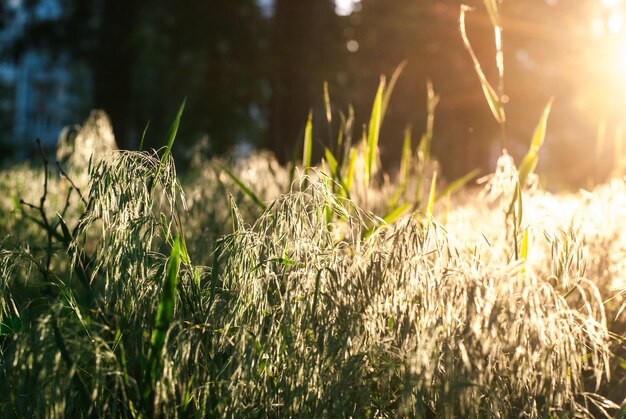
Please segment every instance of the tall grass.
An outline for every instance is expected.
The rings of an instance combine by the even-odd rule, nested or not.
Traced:
[[[527,186],[545,136],[550,103],[543,112],[525,158],[518,168],[505,150],[484,188],[465,188],[477,171],[444,185],[431,150],[437,96],[430,82],[427,87],[428,119],[419,144],[413,144],[411,128],[405,131],[400,174],[394,179],[384,172],[378,152],[380,129],[401,65],[387,83],[382,77],[374,98],[368,125],[356,134],[353,111],[333,113],[327,84],[324,89],[325,121],[340,120],[336,143],[328,145],[319,166],[312,161],[315,133],[312,112],[306,120],[302,161],[282,168],[269,153],[261,152],[246,158],[195,159],[186,176],[178,176],[171,152],[185,103],[180,107],[161,151],[129,152],[93,149],[94,138],[105,129],[79,131],[74,142],[65,136],[60,147],[68,164],[15,167],[0,177],[0,406],[3,417],[41,417],[292,417],[590,417],[624,412],[626,318],[624,310],[626,243],[624,232],[626,185],[623,178],[576,195],[555,196]],[[498,2],[485,1],[495,29],[500,83],[496,92],[473,59],[492,112],[504,129],[502,39]],[[469,51],[473,54],[465,33],[463,8],[460,28]]]
[[[162,165],[160,156],[147,153],[116,152],[92,165],[86,197],[89,211],[78,219],[67,218],[72,235],[68,251],[54,245],[55,260],[46,276],[41,270],[42,253],[6,240],[2,246],[2,404],[7,416],[137,416],[141,415],[194,416],[399,416],[567,416],[596,414],[595,402],[605,409],[613,405],[595,393],[606,388],[612,370],[604,298],[607,286],[582,277],[595,266],[590,258],[587,262],[581,237],[559,233],[559,227],[544,225],[545,232],[530,235],[526,265],[493,255],[506,247],[506,235],[489,223],[490,216],[473,216],[491,226],[483,230],[492,245],[462,235],[479,232],[482,226],[466,227],[465,207],[481,212],[481,205],[462,193],[450,212],[446,229],[419,211],[386,227],[380,219],[334,191],[327,174],[313,171],[280,197],[264,197],[267,207],[254,222],[256,208],[246,196],[212,203],[231,215],[230,227],[220,226],[225,235],[209,243],[198,226],[211,221],[194,217],[194,207],[207,188],[222,187],[236,193],[238,187],[218,175],[219,162],[211,163],[218,174],[213,178],[195,178],[184,196],[171,159]],[[189,202],[189,213],[180,212],[191,257],[178,259],[175,215]],[[250,170],[265,170],[273,164],[264,157],[234,167],[238,178]],[[529,197],[525,212],[530,225],[537,212],[530,202],[541,204],[555,198]],[[42,278],[50,282],[35,302],[21,298],[42,286]],[[253,176],[246,181],[262,192],[266,177]],[[89,274],[90,294],[77,280],[81,270]],[[287,178],[289,170],[274,166],[276,179]],[[201,255],[194,250],[196,246],[217,250]],[[162,314],[166,294],[171,316]],[[365,238],[372,225],[381,225]],[[328,210],[335,221],[328,224]]]

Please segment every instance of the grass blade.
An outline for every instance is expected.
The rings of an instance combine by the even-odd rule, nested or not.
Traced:
[[[363,238],[368,238],[383,225],[387,225],[392,223],[400,217],[408,210],[413,206],[409,203],[406,203],[396,208],[386,215],[383,219],[384,223],[378,224],[371,227],[366,230],[363,234]]]
[[[144,128],[141,138],[140,137],[139,151],[143,151],[144,142],[148,129],[150,125],[150,121],[148,121],[148,122]]]
[[[479,78],[484,95],[495,118],[498,123],[503,124],[506,120],[504,109],[501,99],[487,79],[483,71],[479,61],[467,36],[465,21],[465,13],[474,9],[466,5],[462,5],[460,11],[459,25],[464,45],[471,57],[477,74]]]
[[[60,224],[63,235],[62,243],[66,246],[69,246],[73,239],[72,235],[64,219],[61,214],[57,212],[56,214],[59,219],[59,224]]]
[[[325,148],[325,158],[328,163],[330,171],[330,175],[333,180],[337,177],[337,172],[338,164],[336,159],[330,150],[331,149]]]
[[[524,186],[529,176],[535,169],[539,158],[538,153],[544,141],[546,132],[548,119],[552,105],[554,99],[551,99],[545,107],[538,124],[534,132],[529,151],[524,158],[521,163],[518,170],[518,178],[521,186]]]
[[[480,169],[475,169],[462,177],[456,180],[451,183],[441,192],[437,196],[435,200],[437,201],[443,197],[447,195],[451,195],[455,193],[463,187],[480,173]]]
[[[173,318],[176,295],[176,291],[181,261],[181,242],[179,237],[175,238],[169,260],[167,264],[166,275],[163,285],[162,293],[157,311],[155,325],[152,331],[147,367],[147,375],[146,388],[143,393],[146,399],[151,400],[153,396],[153,391],[157,376],[158,369],[162,361],[162,353],[168,331]]]
[[[421,160],[424,165],[427,164],[430,158],[430,153],[433,136],[435,112],[439,102],[440,98],[435,92],[432,82],[429,80],[427,83],[427,124],[426,129],[420,140],[418,151]]]
[[[332,123],[332,116],[330,100],[329,92],[328,83],[329,82],[325,81],[323,86],[324,94],[324,101],[326,116],[327,121],[329,125]]]
[[[356,148],[351,148],[348,160],[347,170],[345,185],[348,193],[350,193],[354,177],[354,174],[356,165],[356,161],[358,156]]]
[[[161,164],[165,164],[170,154],[176,137],[180,122],[186,103],[187,98],[185,98],[181,104],[179,108],[176,116],[170,127],[167,137],[166,143],[166,147],[163,155],[161,159]]]
[[[529,231],[530,230],[526,229],[523,234],[521,250],[520,255],[521,259],[526,260],[528,255],[529,241]]]
[[[430,218],[431,217],[433,216],[435,200],[437,175],[437,171],[433,172],[433,177],[431,183],[427,208],[427,214]]]
[[[408,183],[413,156],[412,155],[412,128],[409,124],[406,128],[404,132],[404,138],[402,151],[402,155],[400,167],[400,184],[403,189],[406,188],[407,183]]]
[[[233,173],[227,168],[223,166],[223,170],[230,178],[241,190],[244,194],[248,196],[261,210],[265,210],[266,206],[264,202],[248,187]]]
[[[382,219],[386,222],[384,223],[390,224],[392,223],[404,214],[405,212],[411,208],[411,204],[407,203],[404,204],[396,208],[391,212]]]
[[[390,204],[391,209],[395,207],[397,203],[405,193],[409,178],[411,166],[413,158],[412,153],[412,128],[409,124],[405,129],[399,175],[398,188],[393,197]]]
[[[393,73],[388,86],[385,90],[383,97],[382,108],[381,125],[387,110],[391,95],[394,89],[396,84],[399,77],[406,65],[408,61],[404,60],[397,66]]]
[[[382,116],[382,106],[383,96],[385,89],[385,77],[381,75],[379,86],[374,101],[370,118],[367,142],[367,155],[365,173],[365,179],[366,187],[369,186],[375,160],[377,155],[379,138]]]
[[[303,155],[303,167],[305,171],[311,166],[312,146],[312,111],[309,111],[307,122],[305,128],[304,136]]]

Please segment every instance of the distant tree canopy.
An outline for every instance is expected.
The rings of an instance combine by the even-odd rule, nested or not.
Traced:
[[[118,141],[122,147],[131,148],[137,145],[140,134],[147,122],[152,121],[147,138],[148,145],[159,146],[176,109],[184,97],[189,96],[181,137],[193,142],[202,133],[210,134],[216,152],[224,151],[226,145],[238,140],[258,140],[266,124],[269,95],[269,19],[263,16],[255,0],[214,0],[209,2],[156,0],[152,1],[101,0],[90,2],[62,0],[63,15],[53,21],[34,21],[13,46],[14,56],[31,47],[71,52],[77,59],[85,61],[92,70],[92,105],[103,109],[111,116]],[[47,0],[30,0],[30,10]]]
[[[345,109],[353,103],[357,116],[356,135],[368,118],[380,74],[390,74],[403,59],[408,63],[397,85],[383,129],[381,145],[384,160],[393,161],[399,153],[403,128],[412,123],[417,141],[425,122],[425,84],[430,79],[442,99],[436,116],[434,152],[453,176],[487,163],[493,144],[499,144],[499,130],[487,107],[471,61],[461,41],[458,25],[460,3],[476,6],[477,11],[468,16],[468,34],[489,79],[496,80],[492,26],[480,0],[440,0],[434,3],[414,0],[362,0],[350,16],[337,16],[333,0],[275,0],[272,14],[265,12],[256,0],[178,0],[99,0],[93,1],[59,0],[63,11],[59,19],[34,22],[12,48],[15,55],[29,46],[69,51],[92,69],[92,106],[102,108],[110,115],[121,147],[135,148],[146,123],[152,121],[146,144],[159,147],[177,108],[185,95],[188,99],[179,141],[190,143],[207,134],[214,153],[220,153],[241,141],[271,148],[282,161],[289,159],[300,142],[307,113],[312,108],[318,125],[323,123],[322,86],[328,80],[334,109]],[[596,0],[584,0],[574,9],[560,2],[551,5],[544,0],[530,0],[523,2],[503,1],[506,92],[512,100],[507,106],[509,148],[524,148],[545,102],[552,96],[558,96],[553,118],[572,128],[572,115],[586,108],[574,109],[580,81],[575,75],[583,71],[571,35],[586,22]],[[329,141],[328,132],[317,125],[316,143]],[[579,122],[577,130],[587,135],[595,129],[590,122]],[[0,2],[0,21],[9,19],[7,9]],[[48,0],[26,0],[30,9]],[[588,105],[587,111],[593,113],[594,106]]]

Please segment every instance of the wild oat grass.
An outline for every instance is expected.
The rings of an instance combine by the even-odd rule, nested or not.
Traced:
[[[614,320],[620,298],[605,304],[618,277],[622,252],[620,223],[625,185],[620,180],[583,195],[555,196],[539,191],[524,196],[525,225],[530,232],[528,259],[514,261],[503,208],[477,198],[479,191],[469,189],[455,198],[445,226],[428,216],[416,211],[389,225],[345,196],[334,193],[332,180],[322,171],[311,171],[280,194],[289,181],[289,173],[266,155],[254,156],[231,167],[268,205],[262,214],[222,171],[223,161],[208,161],[186,185],[178,180],[173,162],[150,153],[114,152],[91,164],[89,187],[83,191],[87,211],[65,216],[71,237],[66,247],[54,241],[54,262],[45,270],[45,235],[33,229],[33,238],[42,237],[41,249],[8,236],[0,252],[2,315],[0,400],[4,416],[329,416],[530,416],[591,416],[614,405],[603,397],[622,403],[611,387],[621,378],[611,355],[609,326],[623,325],[623,320]],[[150,356],[162,291],[177,233],[185,237],[175,296],[175,306],[159,357]],[[377,208],[379,199],[387,199],[397,185],[388,179],[389,192],[371,190],[366,202]],[[3,177],[3,188],[26,194],[19,176]],[[65,179],[50,177],[50,195]],[[22,215],[4,211],[2,219],[19,219]]]
[[[0,363],[0,410],[5,417],[526,417],[591,417],[626,413],[626,281],[624,277],[626,189],[624,178],[579,194],[551,195],[531,183],[545,133],[550,104],[544,109],[527,154],[518,168],[504,149],[494,174],[484,178],[485,187],[468,186],[476,171],[446,185],[430,152],[438,97],[431,83],[427,84],[427,125],[419,143],[413,144],[411,128],[406,129],[400,172],[395,178],[383,171],[378,150],[380,127],[402,63],[389,80],[381,78],[369,121],[360,136],[354,129],[354,110],[333,115],[327,85],[324,92],[327,123],[339,116],[336,145],[327,145],[321,165],[312,167],[313,113],[306,122],[302,164],[281,167],[270,153],[261,152],[245,158],[204,159],[197,152],[187,173],[179,178],[171,151],[184,107],[183,101],[161,151],[116,152],[106,117],[97,114],[73,136],[63,136],[58,154],[64,161],[55,169],[42,153],[43,167],[20,166],[4,171],[0,179]],[[495,30],[500,85],[496,93],[473,56],[485,96],[505,135],[500,17],[497,2],[485,1]],[[467,49],[473,54],[464,29],[465,7],[461,11],[461,30]]]

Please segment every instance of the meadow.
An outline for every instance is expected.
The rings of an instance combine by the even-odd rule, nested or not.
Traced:
[[[344,115],[335,150],[326,149],[321,165],[311,167],[312,116],[306,125],[302,160],[282,168],[268,152],[258,152],[246,158],[203,159],[200,152],[184,175],[179,177],[171,154],[184,103],[161,151],[115,151],[104,115],[95,113],[73,139],[60,141],[56,168],[42,152],[41,163],[16,165],[3,170],[1,178],[0,268],[1,272],[0,405],[5,417],[298,416],[418,417],[493,416],[563,417],[624,416],[626,379],[625,326],[626,182],[619,177],[590,191],[553,195],[532,184],[533,172],[523,165],[537,156],[545,135],[549,106],[541,116],[525,160],[517,167],[504,150],[494,173],[474,183],[476,172],[450,183],[437,179],[438,165],[429,153],[437,95],[429,88],[429,123],[418,143],[407,130],[400,171],[393,179],[381,169],[377,152],[378,132],[391,89],[383,79],[374,102],[369,130],[354,140],[351,115]]]
[[[247,156],[203,157],[200,144],[184,173],[178,175],[172,152],[184,112],[183,102],[160,150],[118,151],[105,115],[95,112],[79,131],[62,133],[54,160],[43,149],[38,161],[5,167],[0,174],[0,407],[3,417],[622,417],[626,412],[626,180],[619,176],[585,191],[555,194],[543,190],[534,173],[549,122],[551,102],[541,111],[525,157],[517,165],[504,149],[493,173],[477,180],[478,170],[446,183],[431,149],[438,96],[430,83],[427,90],[428,120],[419,139],[407,128],[399,169],[390,175],[379,162],[379,133],[400,68],[388,80],[381,78],[366,129],[356,127],[353,111],[336,112],[325,85],[325,114],[308,116],[299,157],[282,167],[270,153],[259,151]],[[490,110],[503,128],[506,122],[501,92],[487,81],[464,33],[464,9],[461,10],[461,34],[475,65]],[[313,163],[314,117],[338,128],[318,164]],[[491,10],[497,40],[499,29],[497,10]]]

